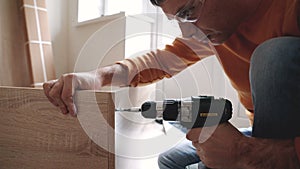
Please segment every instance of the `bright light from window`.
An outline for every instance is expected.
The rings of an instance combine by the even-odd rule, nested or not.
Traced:
[[[140,14],[144,12],[145,12],[144,9],[147,4],[149,0],[78,0],[78,22],[80,22],[97,18],[103,15],[110,15],[118,13],[123,12],[128,15]],[[144,2],[147,1],[147,3]]]
[[[121,11],[125,12],[127,15],[140,14],[143,12],[143,0],[106,0],[106,8],[105,13],[106,15],[110,15],[115,13],[119,13]]]
[[[104,7],[103,9],[104,3],[101,1],[103,0],[78,0],[78,22],[81,22],[92,19],[102,16],[104,13]]]

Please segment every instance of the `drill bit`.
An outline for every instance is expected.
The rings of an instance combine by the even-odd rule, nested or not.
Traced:
[[[139,107],[133,107],[129,108],[116,108],[115,111],[121,111],[134,112],[141,112],[141,108]]]

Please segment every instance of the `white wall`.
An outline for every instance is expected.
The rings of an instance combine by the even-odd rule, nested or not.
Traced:
[[[47,4],[50,28],[53,46],[54,60],[57,78],[64,73],[73,72],[75,67],[76,62],[80,62],[80,66],[77,66],[76,71],[83,71],[95,69],[100,64],[101,66],[113,63],[115,61],[124,58],[125,43],[121,40],[125,38],[125,19],[122,19],[125,14],[120,14],[116,16],[96,22],[92,24],[87,24],[78,26],[77,21],[77,0],[47,0]],[[89,51],[88,56],[84,55],[79,56],[80,52],[92,48],[93,51]],[[83,49],[83,47],[86,43],[88,39],[93,40],[93,44],[89,43],[87,48]],[[93,52],[93,56],[89,54]]]
[[[53,51],[54,57],[54,61],[56,72],[56,76],[59,77],[60,75],[69,71],[68,66],[69,68],[68,59],[69,52],[68,39],[69,20],[69,16],[68,12],[69,10],[68,5],[69,1],[67,0],[46,0],[48,12],[49,22],[49,23],[52,41]]]

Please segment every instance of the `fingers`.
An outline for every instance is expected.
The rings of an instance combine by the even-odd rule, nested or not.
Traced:
[[[194,128],[190,130],[189,130],[187,134],[186,133],[186,138],[191,141],[193,142],[198,141],[199,136],[201,132],[201,128]]]
[[[60,109],[63,114],[67,114],[68,112],[68,110],[65,103],[63,101],[61,97],[61,95],[64,85],[63,79],[61,77],[53,86],[50,91],[49,94],[49,95],[56,103]]]
[[[76,84],[75,86],[73,83],[73,78],[75,78],[76,77],[72,74],[68,74],[62,76],[57,80],[50,81],[43,84],[44,92],[50,102],[54,105],[60,108],[60,109],[63,114],[68,114],[69,112],[72,116],[76,116],[76,112],[77,112],[75,104],[73,98]]]
[[[55,106],[59,106],[58,105],[55,100],[51,98],[49,94],[51,90],[51,88],[52,88],[54,84],[57,80],[53,80],[51,81],[45,82],[43,85],[44,92],[49,101]]]
[[[187,139],[193,142],[196,142],[203,143],[208,140],[211,136],[215,128],[215,127],[213,128],[209,127],[206,127],[202,128],[194,128],[189,131],[186,136]]]
[[[73,116],[76,116],[76,107],[74,103],[73,96],[74,98],[74,90],[73,83],[64,83],[64,86],[61,93],[61,98],[63,102],[66,107],[68,112]],[[73,80],[71,79],[69,80],[67,81],[69,81]]]
[[[190,130],[189,131],[186,136],[187,139],[194,142],[195,141],[196,141],[200,143],[204,143],[205,142],[211,137],[218,126],[211,126],[211,127],[195,128],[194,128]]]

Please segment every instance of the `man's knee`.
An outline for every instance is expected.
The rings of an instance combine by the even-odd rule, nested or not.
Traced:
[[[257,81],[261,83],[265,80],[269,80],[268,77],[275,78],[274,75],[278,78],[283,76],[290,75],[297,77],[297,73],[299,76],[300,56],[300,38],[296,37],[281,37],[268,40],[263,43],[256,48],[251,58],[250,69],[250,80],[253,82]]]
[[[300,61],[300,37],[281,37],[277,38],[274,38],[266,41],[257,47],[253,53],[252,57],[251,58],[251,67],[255,68],[259,66],[263,66],[264,67],[267,65],[271,65],[273,66],[269,68],[280,66],[289,66],[290,63],[299,63]]]
[[[174,156],[172,159],[172,155],[171,157],[170,153],[167,152],[161,153],[158,158],[158,165],[160,169],[171,169],[176,167],[173,165],[176,165],[176,161],[173,160]]]
[[[279,56],[282,55],[287,55],[285,54],[291,55],[295,54],[295,49],[298,49],[299,52],[300,48],[300,37],[290,37],[286,36],[284,37],[280,37],[274,38],[267,40],[258,46],[253,53],[254,56],[261,53],[269,55],[269,54],[274,55],[279,54]],[[298,54],[297,56],[299,56]]]
[[[250,72],[250,80],[255,112],[254,129],[253,135],[257,136],[285,138],[300,134],[294,129],[299,127],[300,111],[300,107],[298,103],[300,99],[300,42],[300,38],[288,37],[282,37],[269,40],[260,45],[254,52],[251,59]]]
[[[160,168],[161,169],[183,169],[187,166],[191,164],[197,163],[200,161],[199,157],[196,152],[195,148],[193,147],[191,142],[187,140],[184,140],[183,142],[165,152],[161,153],[158,158],[158,164]]]
[[[163,153],[159,155],[158,160],[158,164],[159,168],[166,168],[167,166],[166,165],[168,164],[168,160],[167,159],[166,154]]]

